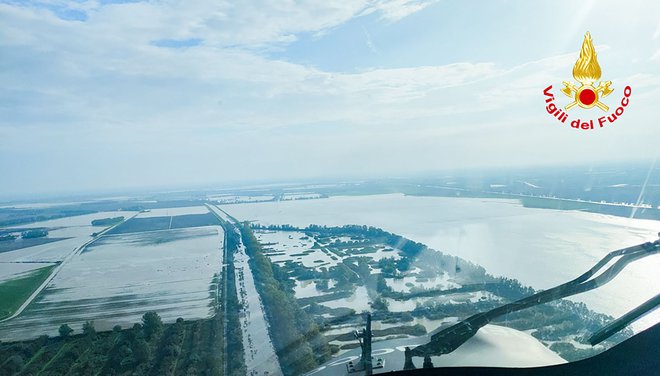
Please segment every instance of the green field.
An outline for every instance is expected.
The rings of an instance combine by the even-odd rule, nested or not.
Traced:
[[[52,265],[31,271],[20,277],[2,282],[0,282],[0,319],[6,318],[14,313],[25,301],[48,277],[56,265]]]

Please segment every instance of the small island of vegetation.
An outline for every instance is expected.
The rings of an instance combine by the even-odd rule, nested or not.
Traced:
[[[122,222],[125,218],[123,216],[119,216],[117,217],[111,217],[107,218],[97,219],[91,221],[92,226],[109,226],[117,224]]]
[[[32,229],[24,231],[20,234],[23,239],[30,239],[46,237],[48,235],[48,231],[45,229],[38,228],[40,229]]]

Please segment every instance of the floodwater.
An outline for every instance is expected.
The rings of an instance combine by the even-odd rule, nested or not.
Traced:
[[[300,298],[313,297],[323,293],[317,289],[315,281],[307,280],[303,281],[295,280],[295,285],[294,289],[296,298]]]
[[[213,275],[221,270],[224,233],[220,226],[202,227],[129,234],[103,236],[68,261],[50,283],[21,315],[0,325],[0,339],[11,340],[35,337],[42,334],[57,335],[57,328],[66,322],[78,333],[84,321],[93,320],[98,330],[110,329],[115,325],[128,327],[139,321],[145,312],[155,311],[168,323],[179,317],[186,319],[206,318],[213,314],[212,283]]]
[[[630,219],[591,213],[545,209],[525,208],[517,200],[404,196],[400,194],[365,196],[343,196],[326,199],[228,205],[223,208],[239,220],[254,220],[261,224],[289,224],[300,227],[312,224],[335,226],[354,224],[375,226],[425,244],[432,248],[480,264],[491,274],[513,278],[538,289],[545,289],[572,279],[586,271],[610,251],[656,239],[660,226],[660,221]],[[630,264],[615,280],[597,290],[578,295],[572,299],[585,302],[591,309],[617,317],[654,296],[660,283],[660,255],[654,255]],[[656,311],[640,320],[633,328],[640,330],[660,321],[660,312]]]
[[[161,217],[164,216],[192,215],[193,214],[204,214],[208,213],[208,209],[204,206],[193,206],[189,207],[185,207],[165,208],[152,209],[141,213],[137,216],[140,218]]]
[[[272,248],[277,251],[277,254],[271,254],[267,256],[274,262],[291,260],[301,262],[305,267],[312,268],[318,268],[322,266],[328,268],[335,266],[339,261],[338,257],[336,261],[332,259],[333,254],[317,249],[311,249],[314,244],[314,240],[308,237],[303,232],[287,231],[256,231],[255,234],[261,244],[265,244],[265,248]],[[269,253],[274,251],[266,249]],[[308,252],[303,255],[302,252]]]
[[[354,309],[358,313],[365,311],[370,311],[370,300],[366,286],[357,286],[354,293],[350,296],[346,298],[337,299],[320,303],[318,303],[331,308],[339,308],[346,307]]]
[[[245,252],[245,247],[241,244],[235,255],[234,262],[238,297],[243,309],[239,316],[241,325],[243,331],[242,335],[246,368],[248,374],[268,375],[281,376],[282,372],[270,336],[262,302],[256,288],[252,272],[248,263],[249,258]]]
[[[45,227],[49,229],[48,238],[64,238],[62,240],[7,252],[0,253],[0,279],[16,278],[18,274],[30,270],[26,266],[25,262],[33,263],[37,262],[46,263],[51,263],[63,260],[65,256],[92,239],[92,234],[104,230],[108,226],[92,226],[91,221],[97,219],[122,216],[126,218],[133,216],[136,212],[118,211],[114,212],[103,212],[85,215],[68,217],[16,226],[9,226],[13,229],[25,229]]]
[[[0,282],[5,280],[19,278],[28,275],[31,271],[48,266],[54,265],[54,263],[38,263],[0,263]]]
[[[450,280],[450,276],[444,272],[441,276],[429,278],[419,281],[416,276],[408,276],[401,278],[385,278],[386,283],[394,291],[407,293],[411,291],[412,288],[429,289],[447,289],[460,287],[460,285]]]

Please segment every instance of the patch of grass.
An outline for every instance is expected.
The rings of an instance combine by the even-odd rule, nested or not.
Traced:
[[[47,278],[51,273],[53,269],[57,265],[51,265],[30,272],[20,277],[2,282],[0,282],[0,320],[13,314],[25,301]]]

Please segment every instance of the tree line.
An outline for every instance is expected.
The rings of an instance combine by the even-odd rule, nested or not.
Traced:
[[[142,317],[141,322],[125,329],[118,325],[111,331],[97,332],[91,320],[83,324],[81,333],[77,333],[66,323],[59,327],[59,337],[50,338],[44,335],[34,340],[0,344],[0,376],[19,375],[87,375],[91,374],[104,375],[207,375],[222,375],[223,357],[218,348],[222,348],[223,341],[222,332],[218,330],[222,321],[222,315],[217,315],[209,319],[193,321],[184,321],[181,317],[173,324],[164,324],[157,312],[147,312]]]
[[[313,369],[330,358],[331,354],[331,349],[315,322],[311,318],[297,303],[292,287],[293,282],[283,269],[272,263],[268,257],[264,255],[260,244],[254,235],[249,225],[245,223],[239,226],[247,253],[250,258],[249,264],[253,273],[257,290],[260,294],[269,323],[270,336],[272,340],[284,375],[297,375]]]

